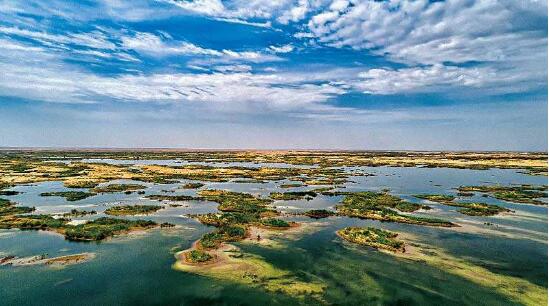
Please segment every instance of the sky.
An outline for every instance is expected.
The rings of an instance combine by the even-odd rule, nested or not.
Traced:
[[[77,0],[0,0],[0,146],[31,147],[88,147],[246,149],[450,150],[496,150],[547,151],[547,1],[527,0],[382,1],[354,0]]]

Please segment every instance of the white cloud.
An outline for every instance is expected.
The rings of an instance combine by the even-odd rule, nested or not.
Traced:
[[[425,68],[408,68],[396,70],[388,69],[371,69],[365,72],[360,73],[359,76],[362,80],[355,86],[367,93],[376,94],[390,94],[406,92],[429,91],[435,91],[440,89],[445,86],[454,86],[477,87],[485,84],[495,77],[495,73],[489,69],[485,68],[469,68],[449,67],[438,64],[433,66]]]
[[[530,50],[539,54],[546,50],[546,32],[534,24],[536,19],[546,22],[547,3],[540,1],[534,1],[527,4],[519,1],[470,1],[462,0],[438,2],[421,1],[352,1],[354,5],[348,8],[342,4],[335,5],[311,18],[307,25],[311,34],[325,44],[336,47],[350,47],[358,49],[369,49],[378,54],[386,54],[394,60],[410,63],[432,64],[445,62],[492,61],[509,60]],[[525,22],[524,18],[533,18],[535,21]]]
[[[121,39],[123,47],[130,50],[134,50],[141,53],[157,56],[180,55],[200,55],[224,58],[228,61],[233,60],[256,62],[278,61],[282,59],[277,56],[254,51],[236,51],[224,49],[219,50],[204,48],[188,42],[181,42],[172,40],[168,42],[164,40],[160,37],[151,33],[139,32],[132,36],[122,36]]]
[[[286,44],[288,45],[276,46],[270,46],[268,49],[273,52],[276,53],[288,53],[293,51],[294,50],[294,46],[290,44]]]
[[[24,98],[50,102],[71,103],[92,103],[108,101],[118,101],[152,103],[170,103],[179,104],[206,103],[212,110],[233,111],[248,111],[259,109],[278,111],[307,108],[325,102],[334,96],[344,94],[346,90],[326,81],[321,81],[324,77],[313,78],[310,73],[302,74],[252,73],[249,65],[222,65],[213,67],[214,73],[176,73],[126,74],[105,76],[82,70],[75,66],[63,62],[63,57],[59,53],[45,52],[39,48],[31,48],[10,44],[3,44],[0,49],[6,52],[0,52],[0,95]]]

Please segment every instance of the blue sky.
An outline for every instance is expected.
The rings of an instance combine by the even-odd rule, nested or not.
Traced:
[[[490,150],[547,150],[547,1],[460,1],[242,0],[184,0],[20,1],[2,0],[0,7],[0,146],[152,147],[289,149],[294,148],[335,149]]]

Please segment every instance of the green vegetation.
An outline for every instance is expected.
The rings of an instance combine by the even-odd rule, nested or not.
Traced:
[[[299,191],[295,192],[271,192],[270,194],[270,198],[274,200],[300,200],[305,198],[306,199],[311,199],[317,196],[317,193],[313,191]]]
[[[455,198],[455,197],[451,195],[433,194],[417,194],[419,195],[414,195],[414,197],[431,201],[431,202],[435,202],[444,204],[451,203]]]
[[[76,241],[97,241],[122,233],[138,229],[147,229],[158,225],[154,222],[145,220],[130,220],[118,219],[103,217],[83,224],[74,226],[66,226],[64,232],[66,239]]]
[[[105,210],[105,214],[112,215],[135,215],[148,214],[153,213],[163,208],[162,206],[152,205],[125,205],[123,206],[118,206],[110,207]]]
[[[3,196],[11,196],[20,194],[22,192],[17,191],[7,190],[0,190],[0,195]]]
[[[500,206],[482,203],[458,202],[454,202],[455,197],[450,195],[426,194],[420,195],[415,195],[415,197],[428,200],[434,202],[440,203],[448,206],[461,207],[458,212],[468,215],[473,216],[489,216],[496,215],[502,212],[509,212],[510,210]]]
[[[496,215],[502,212],[508,212],[512,211],[501,206],[482,203],[455,203],[456,205],[451,206],[463,207],[462,209],[458,209],[458,212],[468,215],[473,216],[489,216]]]
[[[0,198],[0,216],[14,215],[18,214],[22,214],[31,212],[35,210],[35,208],[34,207],[14,206],[17,204],[6,199]]]
[[[214,213],[200,215],[196,216],[199,221],[204,224],[218,227],[227,225],[236,224],[248,224],[259,221],[259,216],[255,214],[247,214],[236,212],[226,212],[219,214],[212,214]]]
[[[198,193],[202,199],[219,203],[218,209],[223,213],[215,214],[207,214],[196,216],[199,221],[204,224],[215,226],[216,230],[203,236],[200,240],[199,244],[201,247],[209,249],[216,248],[224,241],[238,241],[244,239],[247,233],[248,227],[253,224],[259,224],[267,226],[280,227],[285,225],[285,221],[270,218],[278,213],[267,205],[271,203],[271,199],[264,199],[256,197],[250,194],[226,191],[222,190],[202,190]]]
[[[73,181],[65,181],[64,186],[68,188],[94,188],[99,185],[99,182],[98,181],[88,180],[75,180]]]
[[[271,199],[264,199],[256,197],[250,194],[220,190],[201,190],[198,194],[203,199],[219,203],[218,210],[225,212],[236,212],[255,215],[264,214],[276,214],[276,211],[266,206],[271,203]]]
[[[492,197],[497,199],[515,203],[523,203],[539,205],[546,205],[548,204],[538,199],[543,198],[547,198],[547,186],[522,185],[518,186],[508,186],[494,185],[492,186],[485,185],[481,186],[462,186],[457,189],[461,192],[478,192],[488,194]]]
[[[156,226],[156,222],[144,220],[128,220],[103,217],[80,225],[68,225],[69,220],[65,218],[60,218],[56,219],[49,215],[22,215],[16,216],[12,215],[10,216],[0,217],[0,229],[18,228],[24,230],[43,230],[54,231],[65,235],[65,239],[76,241],[97,241],[125,232],[137,229],[147,229]]]
[[[111,184],[105,186],[92,188],[94,189],[92,190],[97,193],[112,193],[119,192],[132,191],[144,189],[147,187],[142,185],[136,184]]]
[[[39,195],[45,197],[54,196],[63,197],[68,201],[78,201],[95,195],[95,193],[86,192],[80,191],[65,191],[63,192],[48,192],[42,193]]]
[[[291,188],[302,187],[305,185],[298,183],[290,183],[286,184],[282,184],[278,187],[283,188]]]
[[[195,182],[193,183],[187,183],[182,186],[183,189],[195,189],[203,187],[204,185],[203,183]]]
[[[20,215],[18,216],[10,215],[8,216],[0,217],[0,229],[6,229],[17,228],[25,230],[52,230],[59,229],[64,227],[68,221],[67,219],[56,219],[49,215]]]
[[[261,225],[268,227],[279,228],[289,228],[291,224],[283,220],[275,218],[265,218],[267,219],[263,219],[260,221]]]
[[[82,217],[88,215],[94,215],[98,213],[95,211],[86,211],[74,209],[73,209],[68,213],[63,214],[63,217]]]
[[[214,232],[205,234],[199,241],[200,247],[207,249],[213,249],[218,247],[222,242],[233,241],[238,241],[244,239],[246,236],[246,228],[242,226],[232,225],[227,225],[217,228]]]
[[[201,250],[192,250],[190,251],[189,251],[184,254],[185,258],[186,261],[190,263],[203,263],[209,261],[214,258],[209,254]]]
[[[384,249],[396,252],[405,252],[404,242],[395,239],[399,234],[387,231],[371,227],[364,228],[358,227],[347,227],[336,232],[342,238],[348,241],[362,245],[366,245],[378,249]]]
[[[457,193],[458,196],[463,197],[470,197],[474,196],[474,193],[470,192],[461,192],[461,191]]]
[[[320,210],[309,210],[303,214],[311,218],[317,219],[326,218],[334,215],[335,214],[334,212],[322,209]]]
[[[204,200],[202,199],[203,198],[184,195],[148,195],[144,197],[152,200],[163,201],[181,201]]]
[[[426,218],[400,214],[393,209],[404,211],[414,211],[424,207],[418,204],[409,203],[397,197],[384,193],[364,191],[365,192],[341,193],[345,195],[340,205],[336,205],[336,209],[340,215],[383,221],[406,223],[422,225],[441,226],[448,227],[455,226],[453,223],[443,220],[432,218]]]

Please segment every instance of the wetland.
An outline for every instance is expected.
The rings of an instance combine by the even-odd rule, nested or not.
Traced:
[[[480,305],[547,305],[547,155],[543,153],[492,152],[245,151],[188,151],[166,150],[134,151],[112,150],[0,150],[0,299],[7,304],[51,305],[96,304],[264,305]]]

